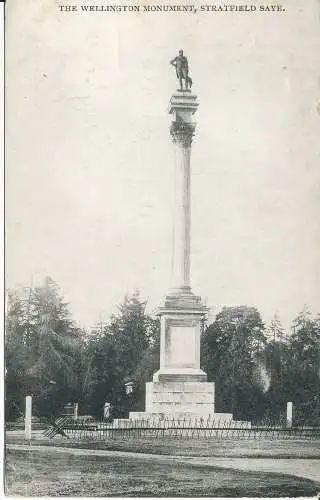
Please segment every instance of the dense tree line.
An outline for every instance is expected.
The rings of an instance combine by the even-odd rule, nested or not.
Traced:
[[[113,416],[127,416],[129,411],[144,411],[145,384],[159,367],[160,327],[159,321],[146,313],[146,304],[137,292],[130,296],[126,296],[123,303],[108,322],[96,326],[89,332],[78,327],[71,315],[58,287],[51,279],[47,278],[42,286],[18,291],[9,291],[6,318],[5,362],[6,366],[6,418],[11,421],[23,413],[25,395],[32,394],[35,414],[46,416],[56,415],[67,402],[78,402],[81,414],[91,414],[101,419],[104,401],[111,403]],[[277,315],[266,327],[257,308],[246,306],[224,307],[212,323],[205,327],[201,339],[201,367],[207,372],[209,381],[216,381],[216,412],[232,412],[236,418],[278,423],[283,417],[287,401],[294,401],[296,423],[320,423],[320,318],[303,309],[294,321],[291,332],[285,332]],[[125,385],[128,381],[133,383],[133,393],[126,394]]]
[[[6,412],[8,417],[13,417],[22,410],[25,395],[30,394],[34,396],[39,411],[44,414],[49,414],[79,394],[85,354],[84,333],[72,320],[67,307],[60,295],[58,286],[48,277],[43,286],[17,292],[9,292],[8,299],[6,321],[5,363],[6,369]]]
[[[285,416],[286,402],[291,401],[295,404],[296,422],[307,424],[320,421],[320,316],[313,317],[307,310],[302,311],[294,321],[291,334],[285,333],[277,316],[271,322],[269,327],[264,326],[260,314],[254,307],[241,306],[239,307],[225,307],[216,317],[214,321],[205,331],[202,337],[202,357],[203,369],[207,372],[210,379],[216,381],[216,411],[230,411],[238,418],[275,423]]]

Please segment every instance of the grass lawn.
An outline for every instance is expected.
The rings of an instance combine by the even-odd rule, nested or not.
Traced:
[[[148,453],[175,456],[223,457],[286,458],[320,458],[320,440],[287,439],[228,439],[223,437],[194,439],[186,438],[133,438],[129,435],[127,439],[122,438],[88,439],[66,439],[58,436],[52,439],[44,439],[38,433],[36,439],[31,440],[34,445],[59,446],[76,448],[99,449]],[[7,443],[18,444],[26,444],[22,434],[18,435],[7,431],[6,438]]]
[[[8,495],[38,496],[189,496],[244,497],[315,496],[319,490],[319,484],[309,480],[281,474],[246,472],[241,472],[219,468],[174,462],[167,455],[156,461],[143,457],[126,457],[76,456],[66,453],[57,453],[53,448],[49,452],[42,450],[36,451],[8,450],[6,456],[6,491]]]

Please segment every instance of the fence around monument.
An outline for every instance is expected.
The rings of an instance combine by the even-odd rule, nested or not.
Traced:
[[[274,426],[256,426],[252,425],[247,422],[224,421],[201,419],[194,419],[190,420],[186,418],[174,420],[168,419],[153,421],[141,419],[137,420],[123,419],[115,420],[111,423],[97,422],[88,426],[80,426],[73,423],[68,423],[62,427],[68,438],[100,440],[109,439],[119,439],[158,438],[188,438],[192,439],[209,438],[242,439],[305,439],[309,440],[320,439],[320,427],[300,426],[296,427]]]

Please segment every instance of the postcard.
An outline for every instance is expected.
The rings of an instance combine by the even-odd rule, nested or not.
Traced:
[[[47,497],[133,497],[281,497],[316,496],[320,490],[320,364],[320,251],[320,168],[320,2],[297,0],[206,3],[198,0],[9,0],[5,6],[5,377],[5,491],[8,496]]]

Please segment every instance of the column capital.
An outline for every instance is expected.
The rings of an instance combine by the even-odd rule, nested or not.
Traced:
[[[191,145],[195,130],[195,123],[191,123],[180,121],[173,121],[170,128],[170,133],[172,137],[173,142],[183,145],[185,147],[190,147]]]
[[[192,121],[192,116],[196,111],[198,107],[197,96],[185,91],[183,92],[179,92],[171,96],[169,108],[169,114],[173,115],[173,120],[170,128],[170,132],[174,143],[180,144],[184,147],[190,147],[192,142],[192,137],[194,136],[196,123]]]

